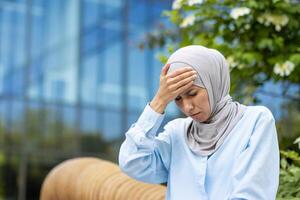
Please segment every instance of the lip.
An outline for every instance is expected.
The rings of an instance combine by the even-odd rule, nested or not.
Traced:
[[[191,117],[194,116],[198,115],[200,112],[196,113],[192,115],[190,115]]]

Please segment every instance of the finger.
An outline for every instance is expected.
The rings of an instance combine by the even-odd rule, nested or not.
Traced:
[[[176,90],[181,87],[187,84],[192,81],[193,83],[194,81],[195,80],[197,76],[196,75],[192,75],[192,76],[187,77],[177,82],[170,87],[171,89]]]
[[[167,75],[168,69],[169,71],[170,64],[167,63],[162,69],[161,74],[163,75]]]
[[[182,86],[175,91],[175,94],[179,95],[186,91],[188,89],[193,86],[194,82],[195,81],[189,81],[188,83]]]
[[[195,76],[196,79],[197,75],[197,72],[193,70],[192,71],[188,71],[176,76],[177,77],[171,78],[170,79],[169,84],[174,84],[181,81],[182,80],[190,77]]]
[[[172,72],[167,76],[169,77],[175,77],[181,74],[186,72],[194,70],[192,69],[194,68],[187,66],[189,67],[186,67],[180,68]]]

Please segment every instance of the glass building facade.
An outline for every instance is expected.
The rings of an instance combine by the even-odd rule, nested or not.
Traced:
[[[154,95],[159,83],[159,76],[162,64],[155,59],[156,50],[138,48],[147,32],[151,32],[158,23],[162,21],[161,12],[171,6],[171,0],[12,0],[0,0],[0,174],[0,199],[38,199],[41,185],[44,178],[51,168],[65,159],[81,156],[93,156],[98,157],[116,162],[119,148],[125,132],[128,128],[138,117],[145,105]],[[172,103],[168,108],[168,119],[178,115],[177,109]]]

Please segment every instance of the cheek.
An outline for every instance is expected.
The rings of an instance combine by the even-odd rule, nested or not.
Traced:
[[[210,104],[208,98],[206,101],[206,109],[207,115],[210,115],[211,113]]]
[[[202,95],[200,96],[196,99],[195,103],[197,102],[198,105],[204,110],[206,111],[204,112],[210,113],[210,106],[208,98],[206,95]]]

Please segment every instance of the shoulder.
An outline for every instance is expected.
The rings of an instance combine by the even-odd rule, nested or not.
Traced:
[[[274,116],[273,115],[272,113],[267,107],[263,106],[247,106],[246,112],[245,113],[247,118],[246,118],[245,122],[252,131],[251,130],[251,135],[257,138],[263,137],[264,138],[268,137],[272,137],[277,134]]]
[[[192,120],[190,117],[187,117],[183,118],[177,118],[170,121],[164,126],[165,131],[170,132],[171,132],[173,137],[175,137],[179,135],[183,135],[184,134],[180,134],[185,131]]]
[[[269,108],[268,108],[264,106],[258,105],[260,106],[247,106],[246,109],[245,113],[245,117],[251,118],[255,118],[257,120],[261,120],[274,121],[274,117],[272,113]]]

